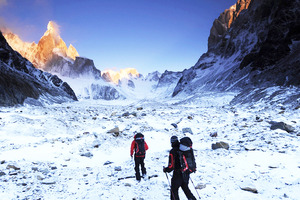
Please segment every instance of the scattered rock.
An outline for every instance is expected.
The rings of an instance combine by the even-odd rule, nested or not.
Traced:
[[[260,118],[261,117],[256,116],[256,122],[262,122],[264,120]]]
[[[80,156],[88,157],[89,158],[93,157],[93,154],[91,152],[88,152],[80,154]]]
[[[45,179],[45,178],[39,175],[37,175],[37,179],[40,180],[40,181]]]
[[[116,137],[120,135],[118,134],[120,134],[119,127],[115,127],[115,128],[108,131],[107,133],[111,133],[114,134],[112,135]]]
[[[191,116],[186,117],[191,120],[194,118]]]
[[[84,132],[83,135],[89,135],[91,133],[89,132]]]
[[[7,165],[6,169],[9,169],[20,170],[20,168],[15,166],[16,165]]]
[[[176,125],[178,124],[173,123],[171,125],[175,128],[179,127]]]
[[[122,117],[127,117],[131,114],[128,112],[124,113],[123,112]]]
[[[113,163],[114,162],[108,161],[107,161],[102,165],[109,165]]]
[[[138,107],[137,110],[143,110],[143,107]]]
[[[54,181],[44,181],[40,183],[46,185],[52,185],[57,183]]]
[[[248,187],[245,187],[241,188],[242,190],[251,192],[257,194],[258,193],[257,189]]]
[[[93,142],[93,146],[94,148],[98,148],[102,145],[101,144],[100,140],[94,140]]]
[[[213,132],[215,133],[210,133],[210,137],[217,137],[218,136],[217,132]]]
[[[5,163],[5,160],[2,160],[0,163],[3,164]]]
[[[147,116],[147,114],[146,113],[142,113],[141,116]]]
[[[183,128],[182,131],[184,133],[188,133],[193,134],[192,130],[190,129],[192,128]]]
[[[35,167],[30,168],[34,171],[38,171],[38,169],[39,168]]]
[[[7,175],[6,174],[5,172],[0,171],[0,177],[3,176]]]
[[[271,130],[273,130],[280,129],[289,132],[287,133],[291,133],[295,131],[295,127],[294,129],[291,125],[289,125],[283,122],[276,122],[273,121],[269,122],[271,125]]]
[[[248,151],[255,151],[256,149],[256,147],[251,145],[246,145],[248,146],[244,146],[245,150]]]
[[[110,117],[116,116],[117,112],[113,112]]]
[[[123,184],[127,187],[130,187],[133,186],[129,183],[128,183]]]
[[[227,150],[229,149],[229,144],[225,142],[221,142],[223,141],[219,142],[218,142],[214,144],[212,144],[212,149],[215,150],[221,148],[223,148]]]
[[[206,184],[199,184],[201,183],[197,184],[198,185],[194,188],[197,189],[201,189],[199,190],[206,188]]]
[[[18,174],[18,172],[10,172],[9,174],[10,176],[14,176]]]
[[[116,171],[122,171],[121,166],[117,166],[113,169]]]

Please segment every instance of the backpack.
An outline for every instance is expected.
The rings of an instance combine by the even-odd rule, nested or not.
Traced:
[[[189,173],[196,172],[196,164],[194,154],[192,147],[192,141],[189,137],[185,137],[181,139],[180,140],[180,145],[178,153],[180,162],[181,170],[184,173]]]
[[[145,148],[144,135],[140,133],[137,133],[135,136],[136,148],[135,146],[136,150],[135,148],[136,151],[135,152],[136,156],[144,156],[145,154]]]

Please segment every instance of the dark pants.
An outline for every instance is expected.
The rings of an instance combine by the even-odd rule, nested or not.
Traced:
[[[178,194],[179,188],[180,186],[188,199],[189,200],[196,200],[195,196],[192,194],[188,186],[189,178],[189,174],[186,174],[183,178],[183,174],[179,171],[175,170],[177,171],[174,171],[173,176],[171,182],[171,200],[179,200],[179,196]]]
[[[136,176],[136,180],[141,180],[140,171],[139,166],[141,166],[142,175],[145,175],[146,174],[146,170],[144,162],[145,157],[136,157],[134,158],[135,162],[135,168]]]

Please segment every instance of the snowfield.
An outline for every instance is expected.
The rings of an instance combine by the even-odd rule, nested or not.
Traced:
[[[210,93],[183,99],[147,100],[119,100],[113,101],[91,100],[82,100],[78,102],[52,105],[41,107],[27,105],[22,107],[6,108],[0,108],[0,140],[1,144],[0,161],[0,200],[33,199],[54,199],[88,199],[139,200],[170,199],[170,187],[166,176],[161,169],[167,165],[170,146],[169,138],[173,135],[180,137],[188,136],[192,139],[197,165],[197,173],[191,174],[190,189],[196,198],[207,199],[247,199],[251,200],[272,199],[300,199],[300,142],[299,138],[300,116],[300,108],[291,109],[279,104],[268,105],[263,102],[244,105],[230,105],[229,103],[235,94],[229,93]],[[130,156],[130,145],[136,132],[142,132],[149,146],[146,156],[145,163],[147,170],[147,175],[155,177],[138,182],[133,178],[127,178],[134,175],[134,163]],[[280,129],[271,129],[271,122],[283,122],[292,127],[294,131],[290,132]],[[221,141],[229,144],[229,150],[222,148],[213,150],[211,145]],[[181,199],[186,199],[181,189],[180,194]],[[109,132],[118,126],[119,131]],[[172,172],[167,176],[171,179]]]

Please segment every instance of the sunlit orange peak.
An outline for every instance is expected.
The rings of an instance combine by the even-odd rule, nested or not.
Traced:
[[[135,68],[127,68],[125,69],[121,69],[120,72],[112,70],[105,70],[101,73],[103,74],[104,73],[108,73],[113,83],[118,84],[120,80],[125,79],[129,79],[131,77],[138,77],[139,75],[139,74]]]

